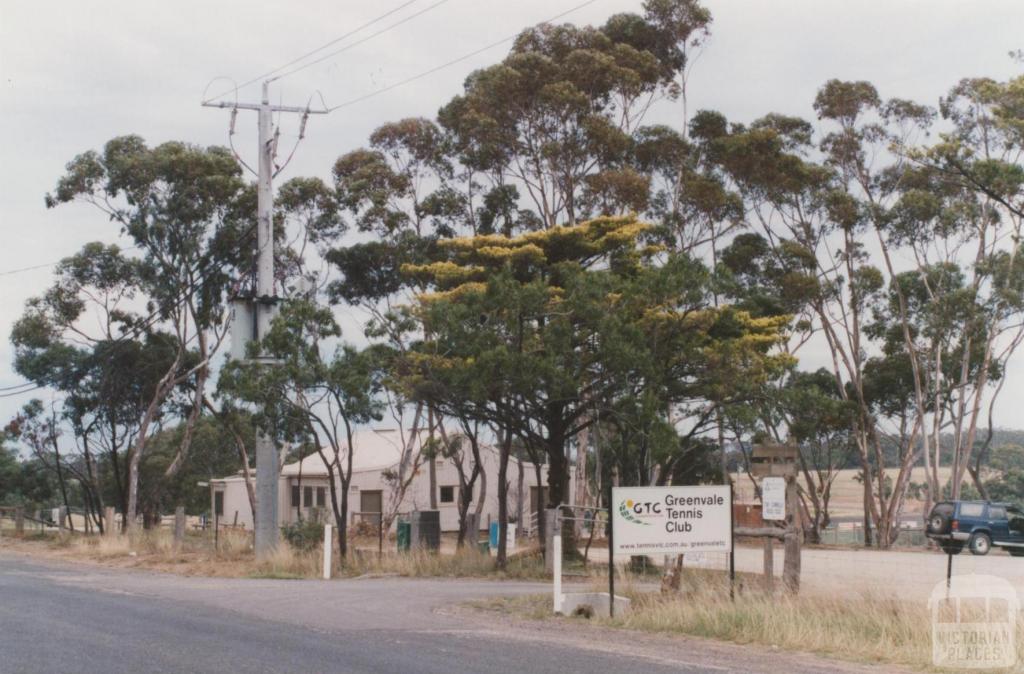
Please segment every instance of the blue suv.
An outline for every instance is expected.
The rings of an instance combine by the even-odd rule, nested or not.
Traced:
[[[944,501],[936,504],[929,515],[926,531],[927,536],[938,542],[943,551],[949,554],[959,554],[966,545],[974,555],[986,555],[993,546],[1005,548],[1012,556],[1024,556],[1024,511],[1010,504],[980,501]]]

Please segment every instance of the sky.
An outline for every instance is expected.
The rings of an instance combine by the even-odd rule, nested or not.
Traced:
[[[44,200],[70,159],[119,135],[139,134],[152,145],[172,139],[204,145],[226,145],[229,113],[199,106],[202,98],[256,77],[336,38],[407,1],[297,0],[174,0],[106,0],[98,2],[0,0],[0,229],[0,389],[22,383],[11,367],[12,351],[6,337],[28,298],[43,291],[51,281],[53,263],[91,241],[119,242],[118,228],[92,207],[77,204],[46,210]],[[771,111],[813,118],[812,102],[817,89],[830,78],[873,81],[883,97],[897,96],[932,105],[961,77],[987,76],[1002,80],[1020,72],[1007,53],[1024,47],[1024,3],[1019,0],[706,0],[713,17],[712,34],[693,67],[689,88],[689,110],[714,109],[737,121],[749,121]],[[584,0],[420,0],[323,53],[332,51],[421,11],[422,15],[280,81],[270,88],[273,102],[303,106],[314,96],[331,106],[388,86],[478,49],[579,5]],[[436,73],[309,122],[304,142],[281,180],[296,176],[328,176],[335,158],[362,145],[377,125],[407,117],[432,117],[474,69],[499,61],[507,51],[506,43]],[[1010,364],[1007,383],[996,409],[997,425],[1021,426],[1014,409],[1024,393],[1024,354],[1021,350]],[[613,13],[641,11],[641,0],[597,0],[561,19],[575,24],[601,24]],[[254,163],[255,115],[240,113],[235,140],[243,157]],[[653,120],[678,125],[684,116],[680,104],[656,109]],[[0,398],[0,424],[9,419],[30,396]],[[282,119],[283,144],[294,141],[298,119]],[[238,90],[239,101],[256,101],[259,92],[256,84]]]

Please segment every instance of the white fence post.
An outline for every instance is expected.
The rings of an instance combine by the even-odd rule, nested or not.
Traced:
[[[323,563],[323,578],[327,580],[331,579],[332,545],[332,525],[328,523],[324,525]]]

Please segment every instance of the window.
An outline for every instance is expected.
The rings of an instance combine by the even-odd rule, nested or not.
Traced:
[[[995,520],[997,519],[999,520],[1006,519],[1007,514],[1006,512],[1006,508],[1001,506],[991,506],[989,510],[989,519]]]
[[[313,506],[313,488],[310,486],[305,486],[304,489],[304,507],[308,508]]]
[[[962,503],[960,507],[960,517],[979,517],[983,516],[984,508],[984,504],[974,503]]]
[[[440,486],[440,503],[454,503],[455,497],[454,499],[455,490],[455,486]]]
[[[301,506],[300,501],[300,487],[294,484],[291,488],[291,507],[298,508]]]
[[[318,487],[316,491],[316,503],[317,507],[325,507],[325,497],[326,487]]]
[[[215,491],[214,498],[215,516],[223,516],[224,506],[224,495],[223,491]]]

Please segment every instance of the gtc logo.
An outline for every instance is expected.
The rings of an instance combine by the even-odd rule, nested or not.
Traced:
[[[641,503],[628,499],[619,503],[619,512],[621,517],[627,521],[642,525],[650,526],[651,522],[644,522],[640,518],[652,515],[661,515],[661,504],[657,502],[647,502]]]

